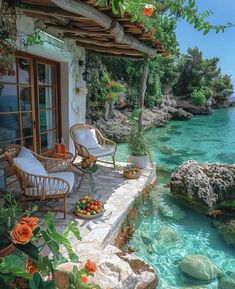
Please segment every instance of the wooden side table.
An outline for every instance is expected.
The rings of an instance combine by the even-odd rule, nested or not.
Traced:
[[[61,160],[63,164],[62,168],[66,168],[67,167],[69,171],[72,171],[72,160],[74,159],[74,155],[70,152],[66,152],[65,154],[58,154],[54,152],[51,152],[53,153],[47,155],[47,156],[52,158],[59,159]]]

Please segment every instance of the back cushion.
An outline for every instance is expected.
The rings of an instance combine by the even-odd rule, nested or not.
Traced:
[[[46,176],[48,175],[47,172],[43,166],[40,161],[38,161],[33,155],[33,159],[32,157],[18,157],[14,158],[14,164],[21,170],[29,174],[35,175]],[[35,186],[37,183],[37,177],[31,177],[28,184],[32,186]]]
[[[97,148],[101,147],[98,143],[96,136],[95,129],[78,129],[74,134],[75,138],[78,143],[82,145],[88,149]]]
[[[30,152],[32,151],[26,148],[27,147],[22,146],[17,156],[18,157],[25,158],[29,158],[33,159],[31,158],[35,159],[35,158],[32,152]]]

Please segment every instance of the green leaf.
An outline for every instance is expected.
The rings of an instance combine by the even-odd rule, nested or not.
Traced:
[[[56,287],[55,281],[53,280],[45,282],[44,287],[44,289],[55,289]]]
[[[63,234],[65,237],[69,237],[68,236],[69,231],[71,231],[77,239],[77,240],[81,240],[80,232],[76,224],[77,223],[71,222],[64,231]]]
[[[78,261],[78,257],[74,253],[72,249],[72,246],[68,239],[61,234],[56,232],[52,232],[48,234],[55,240],[59,242],[59,243],[64,245],[68,253],[69,257],[71,261],[76,262]]]
[[[33,276],[33,278],[29,281],[29,285],[30,289],[44,289],[43,280],[40,274],[41,273],[36,272]]]
[[[28,279],[32,278],[32,275],[27,272],[24,270],[25,264],[25,257],[19,253],[15,253],[1,259],[0,266],[0,272],[4,274],[7,273],[11,273],[15,275],[15,276],[22,277]]]
[[[41,233],[43,238],[50,249],[52,251],[53,255],[57,255],[59,251],[59,243],[53,239],[51,237],[46,231],[42,230]]]
[[[19,250],[27,255],[32,259],[38,261],[38,249],[35,245],[30,242],[24,245],[17,244],[15,245]]]
[[[52,213],[48,212],[45,217],[45,223],[49,232],[55,232],[55,228],[54,219]]]

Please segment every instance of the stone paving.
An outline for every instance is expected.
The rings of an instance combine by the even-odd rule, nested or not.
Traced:
[[[149,167],[141,171],[141,178],[129,180],[123,177],[123,165],[115,169],[110,164],[102,164],[98,163],[99,165],[97,172],[92,175],[95,183],[95,192],[91,193],[91,186],[87,181],[83,181],[78,190],[79,183],[81,179],[81,173],[75,172],[75,183],[73,191],[67,199],[67,211],[68,215],[66,220],[62,219],[62,215],[58,213],[56,217],[56,225],[62,230],[70,221],[72,218],[77,223],[81,234],[82,240],[80,243],[92,242],[94,246],[98,249],[104,248],[108,244],[115,238],[129,211],[133,205],[133,203],[138,194],[150,183],[154,180],[155,174],[153,167],[149,166]],[[75,204],[83,195],[90,195],[97,199],[101,200],[104,204],[105,211],[103,215],[93,220],[88,220],[82,219],[74,215]]]

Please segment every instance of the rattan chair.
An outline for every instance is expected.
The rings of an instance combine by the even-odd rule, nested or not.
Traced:
[[[80,124],[76,124],[70,128],[70,134],[75,146],[75,154],[74,161],[77,156],[84,158],[85,158],[92,155],[98,158],[110,155],[112,156],[112,163],[115,168],[115,156],[117,148],[116,143],[104,137],[103,136],[99,130],[95,127],[91,125]],[[81,141],[81,137],[79,137],[79,133],[83,132],[88,133],[88,136],[83,138],[83,141]],[[93,134],[92,144],[89,144],[89,140],[87,139]],[[103,160],[98,159],[98,161],[106,163],[110,163],[110,162]]]
[[[19,166],[19,161],[17,161],[17,157],[21,150],[22,146],[14,144],[4,147],[4,152],[5,156],[8,161],[10,166],[14,169],[21,191],[20,201],[43,201],[57,199],[62,199],[62,207],[54,209],[47,209],[39,208],[39,211],[44,211],[63,212],[65,219],[66,217],[66,199],[68,195],[71,191],[73,186],[74,178],[74,174],[71,172],[61,172],[61,168],[64,165],[63,160],[59,159],[45,157],[37,154],[37,153],[30,151],[33,155],[36,160],[40,161],[46,171],[46,175],[42,175],[35,173],[34,174],[35,166],[32,165],[30,172],[22,169],[22,166]],[[28,160],[24,158],[21,158],[21,163]]]

